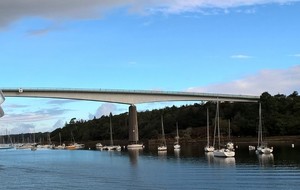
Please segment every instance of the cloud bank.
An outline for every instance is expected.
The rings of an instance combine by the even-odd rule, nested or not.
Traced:
[[[234,94],[261,95],[264,91],[274,95],[278,93],[288,95],[295,91],[300,91],[300,65],[298,65],[293,67],[285,69],[279,70],[263,70],[253,75],[245,77],[245,78],[229,82],[222,83],[204,86],[196,87],[192,87],[187,90],[193,92],[204,92],[215,93]]]
[[[41,122],[55,120],[59,117],[60,117],[65,113],[69,111],[68,109],[63,109],[56,107],[55,108],[43,109],[32,112],[13,113],[12,109],[7,111],[10,112],[5,115],[5,116],[1,118],[0,129],[0,130],[4,128],[4,126],[9,129],[10,134],[15,134],[33,132],[34,129],[39,129],[34,131],[36,132],[40,132],[41,130]],[[52,129],[54,129],[54,127],[62,127],[63,125],[62,121],[59,121],[53,125]],[[42,129],[42,132],[46,131],[50,131],[48,126],[48,130],[45,126],[43,131]]]
[[[221,9],[225,9],[246,6],[258,5],[275,3],[280,4],[284,4],[296,2],[300,0],[224,0],[184,0],[186,1],[178,0],[62,0],[7,0],[0,0],[0,28],[8,25],[16,21],[26,18],[42,18],[50,20],[55,20],[61,22],[65,20],[88,19],[100,19],[107,11],[118,8],[123,8],[131,13],[148,14],[159,13],[176,14],[184,12],[201,12],[202,9],[216,8]],[[42,33],[46,31],[38,31]]]
[[[116,111],[117,111],[117,106],[114,104],[109,103],[105,103],[103,104],[97,109],[95,114],[89,114],[89,119],[93,119],[94,117],[99,118],[102,116],[108,116],[112,111],[112,113]]]

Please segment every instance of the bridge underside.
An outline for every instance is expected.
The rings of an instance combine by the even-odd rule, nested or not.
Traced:
[[[174,92],[152,91],[135,91],[113,90],[106,90],[100,89],[96,90],[76,89],[20,89],[2,89],[3,93],[6,97],[27,97],[50,98],[67,99],[86,100],[108,102],[126,104],[130,105],[129,108],[129,143],[137,143],[139,140],[138,128],[137,111],[135,104],[144,103],[154,102],[173,101],[219,101],[242,102],[258,102],[259,98],[258,96],[235,95],[221,94],[198,93],[182,92]],[[4,101],[4,97],[0,91],[0,105]],[[5,114],[0,106],[0,117]]]
[[[131,105],[136,104],[154,102],[179,101],[220,101],[243,102],[257,102],[259,98],[258,96],[235,95],[223,94],[198,93],[184,92],[175,92],[153,91],[136,91],[108,90],[102,90],[70,89],[1,89],[6,97],[30,97],[51,98],[68,99],[85,100],[98,101],[118,103]]]

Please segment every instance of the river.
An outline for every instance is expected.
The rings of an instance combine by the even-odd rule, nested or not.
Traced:
[[[214,158],[212,155],[203,153],[203,148],[196,145],[183,145],[181,152],[175,152],[170,147],[168,153],[159,153],[154,149],[146,149],[142,151],[130,151],[112,152],[92,150],[38,150],[34,151],[28,150],[0,150],[0,169],[1,189],[38,189],[42,190],[53,189],[75,190],[80,189],[158,189],[241,189],[295,189],[299,189],[300,183],[300,146],[296,145],[294,149],[289,145],[283,145],[274,147],[274,153],[270,155],[257,155],[253,152],[249,152],[246,146],[237,148],[235,158]]]

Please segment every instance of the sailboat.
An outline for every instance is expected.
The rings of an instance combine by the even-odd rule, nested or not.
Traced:
[[[72,132],[71,130],[71,138],[72,136],[73,143],[67,146],[66,145],[66,149],[73,150],[83,149],[85,145],[84,144],[80,144],[76,143]]]
[[[162,134],[162,144],[158,146],[158,151],[167,151],[166,141],[164,132],[163,117],[164,116],[161,116],[161,120]]]
[[[213,152],[214,150],[214,146],[210,146],[210,144],[209,140],[210,142],[209,137],[209,111],[207,107],[207,144],[205,148],[204,147],[205,152]]]
[[[213,152],[214,157],[233,157],[235,156],[235,152],[233,148],[233,144],[231,148],[231,144],[227,144],[225,148],[221,148],[220,145],[220,134],[219,117],[219,101],[217,101],[217,113],[216,111],[217,118],[216,116],[217,120],[217,126],[218,142],[218,149],[215,149]]]
[[[259,105],[259,118],[258,135],[258,143],[256,153],[259,154],[271,154],[273,151],[273,147],[268,147],[266,142],[263,141],[262,136],[262,129],[261,112],[261,102]]]
[[[179,141],[178,126],[178,122],[176,122],[176,134],[177,134],[175,138],[176,140],[174,144],[174,150],[180,150],[181,146],[180,147]]]
[[[10,136],[8,134],[6,129],[6,135],[9,142],[10,140],[10,143],[5,143],[5,137],[4,136],[2,137],[3,141],[3,144],[0,144],[0,150],[3,149],[13,149],[14,147]]]
[[[119,145],[114,145],[113,141],[112,130],[112,120],[111,122],[112,113],[110,113],[110,145],[106,146],[103,146],[103,150],[113,151],[114,150],[121,151],[121,146]]]
[[[54,148],[56,149],[65,149],[65,144],[62,144],[61,141],[61,134],[59,131],[59,136],[60,144],[59,145]]]

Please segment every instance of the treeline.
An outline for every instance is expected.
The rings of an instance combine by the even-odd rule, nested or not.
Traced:
[[[165,133],[167,138],[173,138],[176,134],[176,122],[178,122],[180,137],[190,139],[198,138],[206,136],[207,114],[207,107],[209,111],[211,131],[213,130],[216,108],[216,102],[206,102],[202,104],[186,105],[179,107],[167,107],[163,109],[157,109],[149,111],[138,112],[139,136],[141,140],[152,139],[157,139],[161,133],[161,115],[163,118]],[[300,135],[300,97],[296,91],[288,96],[281,94],[273,96],[265,91],[260,97],[260,101],[262,105],[262,117],[264,133],[268,136]],[[220,102],[220,126],[223,136],[228,135],[229,123],[230,121],[231,136],[257,136],[257,131],[259,114],[258,113],[259,105],[258,103]],[[50,136],[52,141],[59,142],[59,135],[60,133],[62,142],[71,142],[73,137],[77,142],[110,140],[109,123],[110,121],[109,116],[102,116],[102,117],[87,121],[71,119],[63,128],[59,128],[53,131]],[[128,113],[121,114],[112,116],[113,138],[120,140],[128,140]]]

